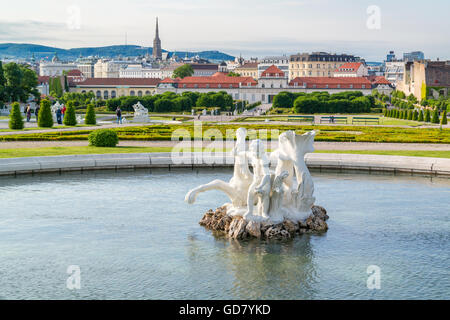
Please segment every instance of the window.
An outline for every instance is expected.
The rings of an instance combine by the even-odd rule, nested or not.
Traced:
[[[97,91],[96,94],[96,96],[99,100],[101,97],[101,91]]]
[[[141,97],[142,97],[142,91],[138,91],[138,96]]]
[[[365,85],[363,83],[362,88],[365,89]]]
[[[151,95],[151,92],[147,90],[145,93],[145,95]]]
[[[112,91],[111,92],[111,97],[114,98],[116,97],[116,91],[114,90]]]
[[[350,84],[350,88],[353,88],[353,84]]]
[[[135,91],[131,90],[133,91],[130,91],[130,95],[133,96],[135,96]]]
[[[104,99],[107,100],[109,96],[109,95],[108,91],[104,91]]]
[[[341,87],[339,83],[337,86],[338,89]]]
[[[218,84],[218,88],[222,88],[222,85],[220,84]]]

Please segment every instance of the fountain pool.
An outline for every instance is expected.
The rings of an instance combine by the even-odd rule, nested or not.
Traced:
[[[330,215],[328,232],[323,235],[303,235],[288,241],[232,240],[216,236],[197,223],[205,212],[227,201],[226,195],[216,191],[199,195],[195,206],[184,203],[184,196],[191,187],[216,179],[228,179],[231,173],[230,169],[174,170],[104,171],[79,174],[20,176],[16,178],[0,178],[0,298],[7,299],[450,299],[449,263],[450,259],[450,180],[426,177],[325,173],[313,172],[317,204],[325,207]],[[67,267],[75,264],[81,269],[81,290],[70,290],[66,288]],[[381,271],[381,289],[371,291],[366,286],[368,265],[378,265]]]

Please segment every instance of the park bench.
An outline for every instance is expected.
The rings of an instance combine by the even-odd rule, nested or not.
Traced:
[[[347,124],[347,117],[343,116],[322,116],[320,119],[320,123],[324,122],[333,123],[343,123]]]
[[[314,123],[315,121],[315,117],[313,116],[288,116],[288,121],[293,120],[300,121],[304,121]]]
[[[379,118],[371,117],[353,117],[352,120],[352,124],[357,123],[362,123],[367,124],[374,123],[379,124]]]

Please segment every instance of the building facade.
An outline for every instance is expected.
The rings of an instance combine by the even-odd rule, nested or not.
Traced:
[[[82,93],[93,92],[98,99],[106,99],[124,96],[136,96],[141,97],[141,96],[154,94],[157,86],[161,80],[160,79],[146,78],[137,79],[135,78],[89,78],[82,82],[72,84],[69,89],[70,92],[75,92]]]
[[[56,52],[55,55],[52,59],[51,62],[41,62],[39,68],[39,76],[47,76],[54,77],[63,75],[63,73],[74,69],[77,69],[77,65],[73,63],[69,63],[61,62],[57,56]]]
[[[363,63],[359,62],[350,62],[342,65],[334,71],[334,77],[363,77],[368,76],[368,68]]]
[[[238,74],[243,77],[251,77],[254,79],[258,79],[258,62],[247,62],[242,65],[234,69],[234,72]]]
[[[352,55],[342,54],[338,55],[324,52],[315,52],[310,54],[306,53],[291,55],[289,65],[289,79],[291,80],[297,77],[333,77],[335,70],[339,68],[344,64],[350,62],[360,62],[361,59]]]
[[[119,78],[162,78],[162,72],[160,68],[151,68],[151,66],[146,67],[141,65],[129,65],[124,68],[120,68],[119,71]]]
[[[264,71],[271,66],[274,65],[287,75],[289,74],[289,57],[285,56],[268,56],[258,61],[258,79]]]

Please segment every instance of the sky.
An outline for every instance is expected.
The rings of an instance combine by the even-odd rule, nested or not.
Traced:
[[[450,59],[450,0],[369,0],[178,0],[32,0],[13,0],[0,8],[0,43],[29,43],[68,48],[129,44],[152,46],[155,31],[155,17],[159,17],[160,36],[163,49],[174,51],[184,51],[217,50],[237,56],[241,54],[245,57],[259,57],[317,51],[352,54],[363,57],[368,61],[382,61],[391,49],[399,56],[408,51],[424,51],[426,58]]]

